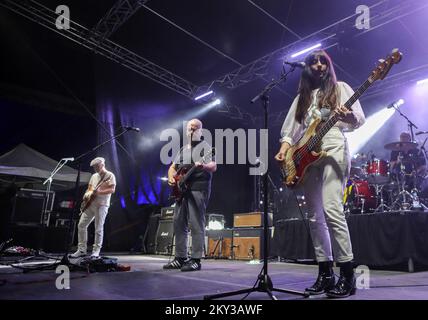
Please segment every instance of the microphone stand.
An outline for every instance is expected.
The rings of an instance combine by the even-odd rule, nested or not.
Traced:
[[[106,144],[116,139],[124,134],[129,131],[134,130],[130,127],[123,128],[121,132],[113,136],[109,139],[91,149],[84,153],[76,157],[72,162],[77,163],[77,175],[74,188],[75,190],[73,210],[70,210],[69,223],[67,234],[64,247],[65,251],[60,261],[52,264],[44,265],[37,265],[34,267],[28,266],[19,268],[24,270],[24,272],[40,270],[49,270],[56,269],[58,266],[63,265],[70,267],[78,267],[82,269],[87,270],[86,269],[70,262],[69,255],[70,248],[72,244],[72,235],[74,227],[73,224],[73,217],[77,216],[78,212],[79,192],[80,181],[81,171],[81,159],[93,153]],[[44,183],[49,182],[48,188],[50,188],[50,184],[54,175],[64,166],[67,161],[60,165],[60,162],[64,160],[63,158],[53,171],[51,175]]]
[[[298,291],[274,288],[270,277],[268,274],[268,240],[269,242],[268,233],[269,229],[268,222],[268,179],[269,175],[268,170],[268,165],[266,165],[266,169],[263,175],[263,189],[264,195],[263,206],[264,210],[263,223],[263,251],[262,255],[263,261],[263,267],[254,286],[250,288],[234,291],[212,295],[204,296],[204,299],[207,300],[236,295],[241,294],[249,294],[253,292],[266,292],[273,301],[278,299],[273,295],[272,291],[275,291],[304,296],[308,296],[304,293]],[[250,101],[253,103],[260,99],[264,110],[264,129],[268,130],[268,117],[269,95],[270,91],[280,83],[286,80],[288,75],[295,70],[295,65],[287,72],[284,71],[278,80],[273,80],[256,96]]]
[[[414,143],[415,139],[413,128],[418,129],[418,127],[405,115],[400,111],[398,107],[396,107],[393,103],[392,107],[404,118],[405,118],[408,123],[409,130],[411,134],[412,143],[413,141]]]

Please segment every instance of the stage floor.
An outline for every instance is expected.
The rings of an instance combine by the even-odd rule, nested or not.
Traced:
[[[77,271],[70,272],[70,290],[58,290],[54,284],[58,276],[54,271],[39,271],[24,273],[20,270],[5,265],[0,266],[0,299],[25,300],[29,299],[56,300],[89,300],[93,299],[130,300],[140,299],[145,300],[201,300],[204,296],[228,291],[244,289],[253,286],[263,265],[259,263],[251,263],[244,261],[218,260],[202,260],[202,271],[192,272],[182,272],[178,270],[163,270],[161,266],[168,261],[168,257],[151,255],[106,255],[119,258],[119,263],[132,266],[130,272],[89,273]],[[357,290],[357,294],[346,299],[355,300],[377,300],[428,299],[428,272],[417,272],[413,273],[394,271],[370,270],[370,288]],[[313,283],[317,272],[317,266],[313,265],[278,262],[269,262],[269,273],[275,287],[287,289],[302,290]],[[306,299],[299,296],[282,293],[274,293],[279,300]],[[246,300],[257,300],[268,299],[267,294],[258,292],[249,294]],[[230,299],[241,299],[243,295],[230,297]],[[309,299],[326,299],[324,295]]]

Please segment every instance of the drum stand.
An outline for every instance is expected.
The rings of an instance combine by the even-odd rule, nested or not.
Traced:
[[[409,202],[407,202],[407,197],[409,197],[413,202],[414,198],[411,193],[408,192],[405,188],[406,183],[405,178],[405,173],[400,171],[401,175],[397,175],[397,184],[399,188],[399,193],[397,196],[396,200],[392,203],[391,208],[395,208],[396,204],[401,202],[401,204],[399,207],[400,210],[404,210],[405,211],[409,210],[411,206]],[[402,177],[402,181],[400,181],[400,176]]]
[[[384,207],[388,212],[391,211],[391,208],[387,206],[384,202],[383,193],[383,186],[381,186],[377,184],[375,184],[376,192],[376,196],[378,197],[380,192],[380,202],[379,206],[375,209],[373,213],[376,213],[381,212],[381,213],[385,212]]]

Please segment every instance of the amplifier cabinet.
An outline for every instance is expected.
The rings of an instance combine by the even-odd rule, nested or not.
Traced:
[[[252,212],[250,213],[238,213],[234,214],[233,225],[234,228],[245,227],[261,227],[265,224],[262,222],[264,222],[263,218],[264,214],[260,212]],[[268,226],[272,226],[272,213],[268,213]]]
[[[208,240],[208,246],[206,256],[210,258],[224,258],[228,259],[232,257],[232,250],[231,252],[233,241],[232,242],[233,233],[233,229],[224,229],[222,230],[207,230],[206,233]]]
[[[263,245],[264,247],[263,238],[263,228],[235,228],[233,231],[233,254],[234,259],[241,260],[246,260],[263,259]],[[272,237],[272,228],[269,228],[268,232],[270,240]]]

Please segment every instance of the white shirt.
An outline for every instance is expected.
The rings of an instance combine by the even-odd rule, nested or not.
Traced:
[[[103,183],[98,189],[98,191],[102,191],[109,187],[113,186],[111,185],[116,185],[116,181],[115,176],[112,172],[108,171],[106,171],[105,175],[103,180],[108,180],[109,178],[111,179],[107,182]],[[94,205],[99,206],[110,206],[110,202],[111,194],[101,195],[102,194],[97,194],[94,201],[93,202]],[[92,185],[92,188],[95,189],[100,181],[101,181],[101,175],[97,173],[96,173],[91,176],[90,182],[89,180],[89,185]]]
[[[319,89],[317,89],[312,91],[312,101],[305,117],[301,124],[295,120],[295,116],[299,99],[299,95],[295,98],[284,121],[281,131],[281,137],[280,142],[286,142],[293,146],[301,138],[310,124],[316,119],[322,117],[324,120],[330,116],[330,110],[324,108],[320,110],[318,107],[317,94]],[[338,127],[342,131],[353,131],[365,123],[365,116],[358,99],[352,106],[352,111],[355,116],[357,121],[355,126],[341,121],[337,122],[334,127]],[[337,83],[341,106],[344,105],[346,102],[354,93],[353,89],[349,85],[344,82],[339,81]]]

